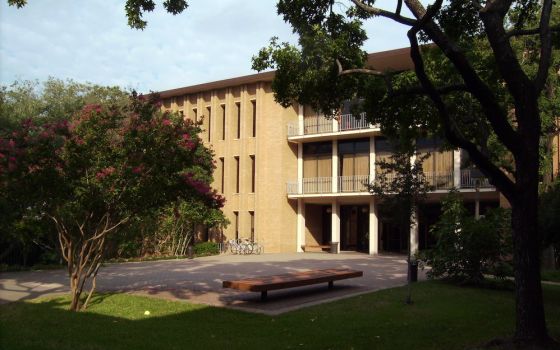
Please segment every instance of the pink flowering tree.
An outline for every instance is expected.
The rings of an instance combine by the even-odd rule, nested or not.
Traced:
[[[222,208],[225,199],[210,187],[214,165],[211,151],[205,147],[198,136],[200,129],[198,125],[177,115],[161,112],[156,98],[133,94],[127,107],[89,105],[68,121],[38,126],[28,121],[23,123],[21,129],[0,141],[0,190],[2,195],[51,219],[57,229],[62,255],[67,264],[72,296],[71,310],[76,311],[85,308],[95,288],[96,277],[102,262],[107,237],[132,219],[150,214],[165,206],[190,200],[202,203],[210,210]],[[84,301],[81,297],[84,290],[89,290]]]

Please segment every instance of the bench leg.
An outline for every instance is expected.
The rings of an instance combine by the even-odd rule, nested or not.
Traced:
[[[329,281],[328,284],[328,289],[332,289],[334,284],[334,281]]]
[[[266,301],[267,299],[267,291],[261,291],[261,301]]]

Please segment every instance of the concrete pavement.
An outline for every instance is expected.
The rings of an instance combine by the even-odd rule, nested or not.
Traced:
[[[97,280],[97,291],[120,291],[175,300],[181,300],[274,315],[303,307],[382,289],[406,284],[406,264],[405,257],[400,255],[386,255],[372,256],[356,253],[329,254],[325,253],[294,253],[289,254],[237,255],[223,255],[199,258],[191,260],[172,260],[130,263],[108,264],[101,268]],[[269,292],[269,296],[267,302],[260,302],[260,293],[250,293],[222,288],[222,281],[226,280],[324,268],[349,268],[364,271],[364,277],[335,282],[333,290],[328,290],[325,284]],[[68,279],[65,270],[14,272],[0,274],[0,303],[1,303],[69,292]],[[419,270],[419,278],[424,278],[424,274]]]

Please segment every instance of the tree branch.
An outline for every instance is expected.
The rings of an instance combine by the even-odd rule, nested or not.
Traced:
[[[406,17],[400,15],[400,11],[396,12],[396,13],[388,11],[368,5],[359,0],[351,0],[356,6],[365,11],[371,14],[388,18],[405,25],[411,26],[415,24],[416,20]]]
[[[509,31],[505,32],[508,38],[520,36],[531,35],[535,35],[540,33],[541,29],[540,27],[535,27],[537,28],[525,29],[521,29],[517,30],[513,29]],[[558,25],[550,26],[549,28],[551,32],[560,32],[560,24]]]
[[[410,29],[407,34],[411,45],[411,57],[414,63],[416,74],[420,82],[434,103],[439,113],[447,139],[454,145],[466,150],[479,167],[484,174],[493,180],[494,185],[511,201],[515,193],[515,187],[512,181],[477,148],[475,144],[463,137],[454,125],[450,117],[446,106],[440,95],[425,71],[424,64],[420,51],[417,36],[418,31],[428,22],[435,13],[443,0],[438,0],[433,7],[428,8],[424,15],[417,24]]]
[[[338,69],[338,74],[339,76],[352,74],[367,74],[379,76],[385,76],[385,73],[375,70],[364,68],[360,68],[350,69],[344,70],[339,59],[337,57],[336,62]]]
[[[538,71],[533,81],[537,94],[539,94],[543,89],[548,76],[548,71],[551,63],[552,43],[552,34],[550,26],[550,17],[552,9],[552,0],[543,0],[542,10],[541,15],[539,37],[540,35],[541,49]]]

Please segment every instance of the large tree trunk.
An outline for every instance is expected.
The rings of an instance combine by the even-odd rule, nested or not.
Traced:
[[[540,238],[538,230],[538,194],[539,172],[539,142],[540,126],[536,104],[527,103],[523,106],[518,106],[516,113],[518,118],[525,118],[525,123],[520,123],[519,131],[523,138],[524,146],[521,152],[515,155],[516,165],[516,192],[512,199],[512,222],[514,257],[516,310],[516,329],[514,339],[518,344],[537,345],[545,346],[550,340],[546,327],[540,272]],[[536,117],[537,121],[531,121]]]

